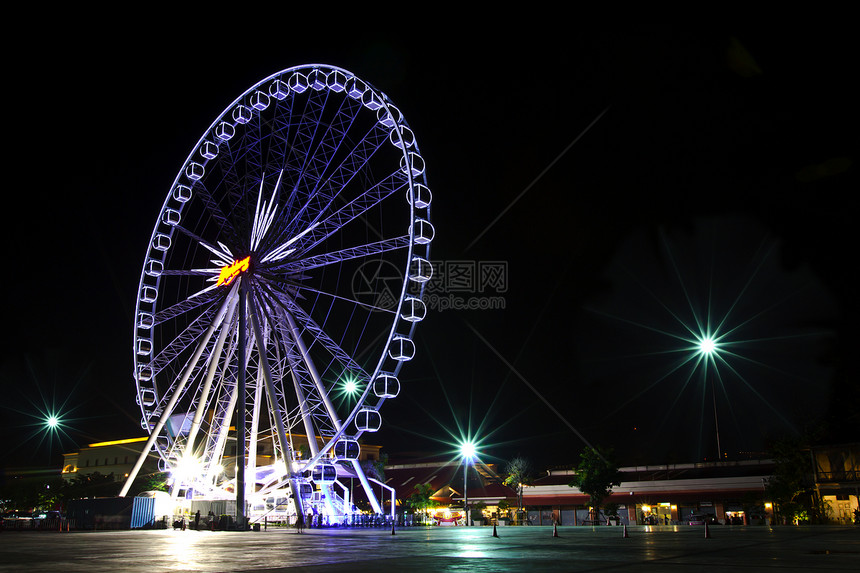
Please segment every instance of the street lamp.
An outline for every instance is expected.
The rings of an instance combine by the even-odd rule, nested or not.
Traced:
[[[468,499],[467,483],[468,475],[468,470],[469,464],[476,455],[476,447],[474,443],[470,441],[464,441],[460,447],[460,454],[463,459],[464,469],[464,501],[465,525],[469,526]]]
[[[705,367],[703,370],[703,376],[707,383],[707,360],[715,361],[713,357],[717,352],[717,344],[715,339],[710,335],[705,335],[700,338],[698,342],[698,350],[705,361]],[[722,460],[722,454],[720,440],[715,393],[715,385],[712,383],[712,396],[715,420],[715,426],[717,446],[717,461]]]

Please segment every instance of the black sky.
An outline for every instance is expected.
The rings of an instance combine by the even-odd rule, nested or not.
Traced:
[[[132,33],[45,37],[51,57],[23,56],[10,67],[15,91],[7,94],[7,129],[17,142],[7,164],[13,200],[4,216],[9,276],[1,285],[9,310],[2,352],[4,463],[45,464],[76,444],[140,434],[131,369],[133,299],[147,242],[165,194],[189,151],[216,116],[249,86],[280,69],[314,61],[344,67],[379,87],[400,107],[417,136],[433,192],[434,260],[506,261],[510,275],[505,310],[436,313],[420,326],[417,358],[402,372],[403,395],[383,408],[385,426],[377,440],[393,458],[415,452],[441,453],[450,448],[435,441],[469,418],[488,437],[485,458],[497,462],[519,452],[548,463],[571,463],[583,445],[571,425],[592,443],[614,447],[625,462],[695,461],[714,454],[712,397],[676,377],[657,383],[673,366],[671,331],[678,326],[667,310],[690,315],[691,304],[704,314],[710,285],[714,312],[730,309],[739,339],[759,341],[737,349],[743,382],[729,382],[717,405],[724,451],[760,451],[770,437],[829,421],[830,439],[857,439],[857,381],[852,367],[858,314],[852,281],[856,242],[850,197],[856,194],[856,90],[852,72],[857,43],[837,37],[724,32],[696,36],[541,36],[518,41],[502,34],[446,43],[429,38],[313,40],[291,35],[254,43],[225,45],[207,37],[171,36],[170,42]],[[67,436],[47,444],[27,426],[43,401],[63,403],[71,410]]]

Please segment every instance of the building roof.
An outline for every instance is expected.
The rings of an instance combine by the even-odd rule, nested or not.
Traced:
[[[649,502],[670,497],[677,502],[711,496],[727,496],[736,497],[748,492],[762,492],[764,487],[763,480],[771,476],[774,465],[771,460],[758,461],[642,466],[619,468],[622,476],[619,486],[613,487],[613,493],[606,501],[621,503]],[[571,505],[586,504],[590,498],[577,488],[568,486],[575,474],[574,470],[550,470],[547,475],[537,479],[523,490],[524,504],[529,505]]]

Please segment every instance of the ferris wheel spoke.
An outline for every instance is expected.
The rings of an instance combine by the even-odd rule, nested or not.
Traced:
[[[284,164],[301,166],[297,171],[297,176],[293,183],[293,201],[303,194],[308,195],[313,186],[306,183],[307,179],[313,179],[317,174],[310,172],[309,165],[312,145],[317,136],[328,93],[327,91],[312,91],[305,104],[300,121],[295,127],[288,155]]]
[[[329,398],[321,377],[303,339],[294,319],[287,310],[282,307],[277,310],[285,321],[282,331],[285,339],[292,343],[287,351],[301,359],[291,364],[294,372],[300,373],[299,364],[313,383],[311,387],[316,392],[306,392],[306,396],[312,394],[321,402],[326,416],[335,428],[339,430],[340,422],[337,413]]]
[[[287,294],[278,292],[276,295],[286,311],[290,312],[296,320],[303,326],[303,330],[307,332],[329,352],[344,367],[365,383],[369,382],[371,376],[353,359],[354,358],[339,345]]]
[[[308,436],[308,443],[311,454],[315,455],[318,450],[317,444],[315,439],[310,438],[316,435],[311,416],[310,408],[303,388],[296,371],[296,367],[297,360],[294,358],[290,361],[289,353],[287,359],[291,362],[290,373],[298,405],[297,417],[301,419],[306,436]]]
[[[368,258],[387,252],[410,247],[411,240],[408,234],[400,237],[393,238],[358,246],[308,257],[303,259],[291,260],[284,264],[274,268],[285,273],[297,273],[324,266],[341,263],[355,258]]]
[[[302,362],[314,383],[319,398],[323,403],[325,407],[325,411],[334,427],[339,430],[340,428],[340,420],[334,407],[329,398],[321,377],[312,359],[295,321],[291,314],[287,311],[283,309],[283,315],[286,321],[287,333],[291,336]]]
[[[233,363],[233,358],[238,340],[235,330],[231,327],[228,349],[220,371],[218,387],[220,391],[212,424],[215,429],[208,434],[207,449],[210,458],[207,479],[213,482],[217,477],[216,467],[222,461],[233,413],[238,399],[238,385],[230,377],[235,375],[228,366]]]
[[[260,353],[260,360],[262,367],[262,372],[270,405],[273,410],[273,416],[276,423],[276,429],[280,442],[284,446],[289,447],[286,435],[286,428],[284,424],[279,401],[275,390],[267,355],[264,353]],[[260,329],[259,320],[253,296],[248,299],[249,312],[254,338],[259,349],[264,347],[262,334]],[[295,474],[295,469],[290,462],[288,466],[289,474]],[[290,460],[295,459],[291,452],[287,451]],[[299,492],[293,492],[295,496]]]
[[[300,357],[300,353],[296,348],[293,336],[289,331],[283,318],[283,309],[266,303],[264,299],[258,298],[258,307],[260,311],[275,328],[273,334],[281,341],[279,345],[284,349],[286,361],[289,365],[297,396],[301,396],[299,404],[303,404],[301,412],[306,431],[310,425],[311,431],[306,435],[313,436],[314,426],[313,419],[318,418],[318,414],[325,407],[317,395],[317,389],[313,381],[313,377],[304,361]],[[325,427],[315,424],[321,428]]]
[[[175,230],[176,229],[220,258],[229,258],[229,255],[224,253],[222,250],[213,245],[208,241],[182,226],[178,224],[174,225]]]
[[[389,132],[376,122],[331,174],[321,180],[305,203],[290,222],[284,229],[293,229],[303,221],[318,221],[324,213],[330,209],[335,199],[349,184],[358,173],[365,168],[373,155],[387,142]]]
[[[310,250],[354,221],[364,215],[372,208],[391,195],[408,187],[408,182],[401,173],[395,172],[368,189],[351,201],[324,219],[296,245],[296,252],[302,254]]]
[[[198,316],[163,348],[149,363],[153,376],[158,375],[164,368],[170,364],[185,351],[208,330],[217,316],[219,310],[217,306],[212,306]]]
[[[202,306],[215,302],[220,297],[224,294],[219,291],[211,291],[194,299],[186,299],[163,309],[155,313],[153,319],[154,325],[158,325],[176,318],[186,313],[197,309]]]
[[[376,311],[392,314],[396,314],[396,310],[391,308],[387,308],[370,304],[351,298],[335,294],[330,292],[304,285],[298,285],[295,290],[309,292],[320,295],[331,299],[343,301],[351,304],[356,307],[360,307]]]
[[[216,373],[224,344],[233,327],[233,316],[238,299],[233,299],[230,303],[224,323],[212,353],[208,356],[209,364],[207,371],[206,377],[197,400],[198,407],[195,413],[187,439],[185,450],[185,457],[192,456],[194,449],[194,443],[201,424],[203,413],[209,409],[211,387]]]
[[[217,187],[212,190],[213,194],[222,188],[224,201],[229,209],[228,215],[232,217],[236,216],[234,212],[243,202],[245,198],[243,190],[244,178],[238,173],[238,167],[244,165],[243,156],[247,150],[242,146],[226,141],[219,146],[219,153],[223,153],[225,161],[219,164],[222,177],[217,183]],[[241,243],[239,232],[235,231],[229,238],[237,243]],[[243,137],[238,143],[245,141]]]
[[[301,172],[314,174],[315,183],[310,189],[308,200],[295,216],[301,217],[307,206],[320,190],[320,181],[331,180],[326,175],[332,160],[348,139],[347,133],[355,120],[362,107],[361,103],[350,98],[346,98],[341,102],[340,106],[332,120],[330,121],[324,134],[320,139],[313,153],[309,153],[309,159]],[[291,225],[287,224],[284,229],[289,229]]]
[[[291,254],[295,249],[287,249],[293,244],[315,228],[316,228],[317,224],[313,224],[304,230],[284,243],[275,248],[270,250],[261,260],[261,262],[277,261]]]
[[[228,237],[233,241],[238,236],[233,225],[223,212],[202,180],[197,180],[191,187],[192,191],[200,200],[205,209],[223,232]],[[184,232],[191,233],[188,229],[183,229]]]
[[[277,112],[266,124],[269,131],[268,135],[270,144],[269,147],[269,161],[284,166],[290,165],[288,158],[290,152],[292,148],[291,141],[291,137],[293,133],[293,124],[289,119],[292,115],[293,98],[288,97],[278,100],[276,99],[274,105]],[[287,203],[287,208],[291,208],[291,204]],[[259,116],[262,125],[263,119]]]
[[[218,273],[221,268],[214,268],[210,269],[192,269],[188,270],[168,269],[161,271],[161,276],[204,276],[208,277]]]

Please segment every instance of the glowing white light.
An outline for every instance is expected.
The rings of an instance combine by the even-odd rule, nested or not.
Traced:
[[[56,428],[59,424],[59,419],[55,416],[51,415],[53,416],[48,417],[46,421],[47,426],[50,428]]]
[[[470,459],[476,456],[476,447],[474,443],[468,441],[461,444],[460,449],[461,454],[463,458]]]
[[[710,337],[703,337],[699,342],[699,349],[701,353],[705,354],[709,354],[713,353],[716,349],[716,344],[714,340]]]
[[[349,379],[344,382],[344,391],[351,394],[356,392],[357,390],[357,385],[354,379]]]

